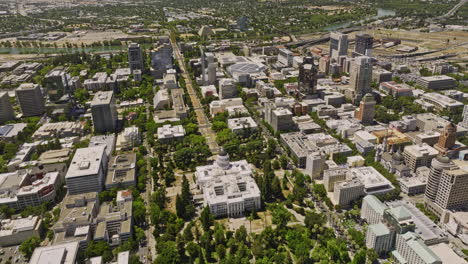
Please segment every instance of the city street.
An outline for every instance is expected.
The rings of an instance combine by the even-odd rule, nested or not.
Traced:
[[[211,128],[211,123],[206,115],[198,97],[193,87],[192,82],[185,65],[184,58],[175,40],[171,38],[171,42],[175,56],[179,63],[180,68],[182,77],[185,79],[186,87],[192,103],[196,115],[200,133],[206,138],[208,146],[214,155],[219,151],[219,147],[216,141],[216,135]]]

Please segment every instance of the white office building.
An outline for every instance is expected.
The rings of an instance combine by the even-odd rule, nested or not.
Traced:
[[[381,222],[382,221],[384,212],[388,207],[379,200],[376,196],[372,195],[366,195],[363,199],[361,210],[361,219],[365,220],[369,224],[376,224]]]
[[[29,261],[29,264],[41,264],[54,262],[52,263],[56,264],[75,264],[77,260],[78,253],[79,247],[79,242],[71,242],[67,243],[49,246],[41,247],[36,248],[33,253]]]
[[[159,141],[166,143],[183,138],[185,135],[185,131],[182,125],[178,125],[174,126],[170,125],[165,125],[163,126],[158,128],[157,133],[157,137]]]
[[[230,78],[224,78],[219,81],[219,95],[220,99],[224,99],[233,98],[237,97],[237,87],[235,83],[234,79]]]
[[[124,129],[124,131],[119,134],[117,138],[116,146],[116,150],[129,150],[137,146],[141,143],[141,136],[139,132],[139,128],[135,126],[131,126]]]
[[[248,131],[252,132],[257,131],[258,127],[256,123],[253,119],[252,117],[242,117],[240,118],[236,118],[228,119],[228,128],[232,130],[235,133],[241,133],[247,131]]]
[[[434,252],[427,247],[423,242],[415,233],[411,232],[407,232],[403,234],[396,236],[396,250],[392,251],[392,255],[393,255],[397,263],[402,264],[410,263],[413,264],[442,264],[442,262],[438,256],[434,254]]]
[[[369,225],[366,234],[366,247],[374,249],[376,253],[380,255],[391,251],[392,247],[392,232],[385,224],[381,223]]]
[[[107,170],[107,162],[108,158],[105,152],[106,146],[94,146],[96,147],[81,148],[76,150],[76,152],[68,170],[65,178],[69,194],[77,194],[91,192],[99,192],[103,189],[105,177]]]
[[[335,204],[342,206],[348,206],[355,200],[356,200],[364,195],[364,186],[359,179],[354,179],[352,180],[343,181],[339,182],[336,182],[334,186],[334,198]]]

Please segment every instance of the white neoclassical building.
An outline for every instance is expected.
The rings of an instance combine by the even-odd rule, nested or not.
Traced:
[[[209,206],[211,213],[216,217],[225,217],[223,216],[233,217],[242,216],[246,212],[257,210],[261,207],[261,193],[255,181],[252,176],[252,170],[251,165],[244,160],[231,162],[227,153],[223,149],[218,156],[216,161],[211,165],[197,167],[195,173],[197,181],[198,187],[202,189],[203,193],[204,201],[205,206]]]

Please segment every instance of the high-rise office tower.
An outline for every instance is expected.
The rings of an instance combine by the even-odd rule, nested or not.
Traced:
[[[207,71],[208,75],[208,79],[207,80],[206,85],[214,85],[216,81],[216,73],[217,67],[216,63],[212,62],[214,63],[209,63],[208,66]]]
[[[172,46],[167,43],[162,43],[164,44],[155,45],[153,49],[150,53],[151,59],[151,72],[152,76],[158,79],[161,79],[167,71],[168,69],[172,69],[173,63],[172,50]]]
[[[31,83],[23,83],[15,90],[16,96],[21,109],[22,113],[24,117],[35,116],[42,115],[45,111],[45,101],[41,89],[40,85]]]
[[[95,95],[91,103],[91,109],[95,131],[100,133],[111,132],[115,132],[117,125],[117,114],[116,103],[113,91],[98,91]]]
[[[371,56],[373,43],[373,38],[371,35],[367,34],[357,34],[355,38],[355,47],[354,52],[357,54],[362,55]]]
[[[425,197],[426,202],[434,202],[436,199],[443,170],[449,170],[455,168],[456,166],[448,157],[439,155],[431,161],[431,169],[426,186]]]
[[[10,102],[9,96],[7,92],[0,92],[0,124],[2,124],[6,122],[14,119],[14,112],[12,106]]]
[[[313,57],[305,57],[303,63],[300,65],[299,70],[299,88],[301,92],[307,96],[316,94],[317,76],[318,71],[317,67],[314,63],[314,61]]]
[[[50,100],[53,102],[60,100],[62,96],[69,92],[69,88],[68,83],[70,79],[70,75],[60,68],[56,68],[51,71],[45,76],[44,81],[44,87]]]
[[[372,68],[371,59],[366,56],[360,56],[355,58],[351,65],[350,70],[350,87],[353,92],[353,100],[355,104],[359,103],[364,95],[372,92],[371,86],[372,74]]]
[[[446,126],[446,127],[444,131],[439,137],[438,143],[434,147],[441,152],[444,152],[454,146],[456,141],[457,135],[457,130],[456,126],[452,123],[451,123]]]
[[[348,45],[348,35],[338,32],[331,32],[330,35],[330,46],[329,55],[332,59],[337,60],[339,56],[347,55]]]
[[[319,71],[328,75],[330,66],[330,57],[327,55],[323,56],[319,59]]]
[[[202,76],[201,75],[202,80],[201,80],[204,85],[206,82],[206,74],[205,69],[207,64],[206,62],[206,58],[205,53],[202,46],[200,46],[200,52],[201,56],[200,60],[201,64],[201,68]]]
[[[139,70],[143,70],[143,54],[140,45],[136,43],[131,43],[128,48],[128,57],[129,67],[133,75],[133,71],[138,69]]]
[[[248,30],[249,26],[249,19],[247,17],[243,16],[237,19],[237,26],[240,31],[244,32]]]
[[[235,83],[234,79],[230,78],[224,78],[219,81],[219,95],[220,99],[227,99],[237,97],[238,93],[236,84]]]
[[[460,125],[466,128],[468,128],[468,105],[465,105],[464,108],[462,116],[463,117],[463,121],[459,123],[461,124]]]
[[[362,124],[372,124],[375,114],[375,108],[376,102],[371,94],[366,94],[362,99],[360,103],[359,109],[355,112],[355,115],[356,119],[360,120]]]
[[[441,210],[452,209],[456,209],[463,208],[468,206],[468,194],[466,190],[468,189],[468,172],[459,168],[449,170],[444,170],[442,173],[436,198],[435,203]]]

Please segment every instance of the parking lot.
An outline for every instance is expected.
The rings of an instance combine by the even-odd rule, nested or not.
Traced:
[[[0,262],[1,264],[11,262],[9,263],[16,264],[14,263],[19,264],[27,263],[23,256],[19,251],[19,246],[13,246],[11,247],[2,247],[0,250]]]

